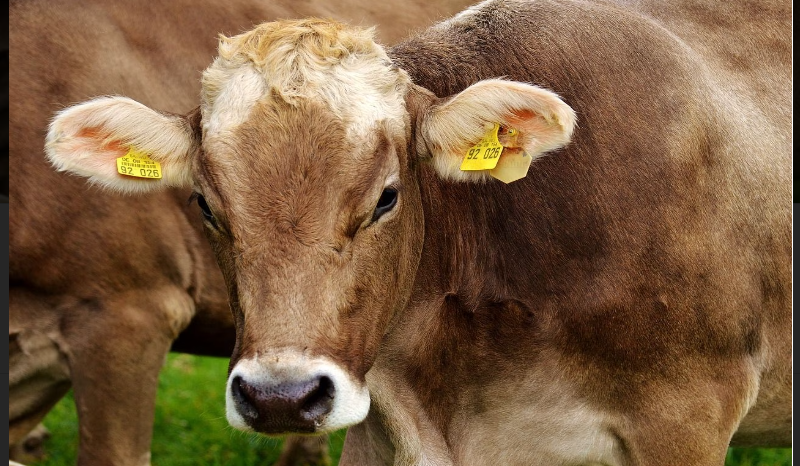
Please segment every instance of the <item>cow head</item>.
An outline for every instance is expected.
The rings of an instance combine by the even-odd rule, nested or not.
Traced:
[[[459,166],[466,152],[496,124],[515,130],[513,139],[501,130],[500,138],[511,151],[524,151],[533,158],[568,142],[574,125],[574,112],[552,92],[527,84],[502,80],[480,81],[455,96],[440,99],[413,83],[373,39],[371,31],[313,19],[266,23],[245,34],[220,40],[219,55],[203,75],[201,106],[186,116],[158,112],[124,97],[101,97],[63,110],[52,121],[45,146],[48,158],[59,169],[74,172],[117,191],[144,192],[167,186],[191,187],[202,210],[207,233],[225,276],[237,328],[237,345],[232,355],[227,390],[227,418],[234,427],[271,434],[295,432],[328,432],[358,423],[366,416],[371,402],[365,378],[393,318],[407,305],[421,254],[424,234],[419,169],[429,162],[442,177],[455,181],[485,182],[486,174],[461,172]],[[143,179],[120,175],[115,161],[133,149],[160,164],[161,179]]]

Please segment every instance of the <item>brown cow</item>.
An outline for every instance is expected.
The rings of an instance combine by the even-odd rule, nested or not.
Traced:
[[[220,42],[218,56],[204,73],[200,108],[184,116],[158,112],[125,97],[100,97],[59,112],[49,129],[46,152],[55,166],[121,192],[151,192],[165,186],[192,186],[229,289],[238,334],[228,382],[227,417],[234,427],[271,434],[330,431],[351,425],[341,464],[493,465],[497,464],[722,465],[728,445],[791,445],[791,156],[791,11],[789,2],[625,2],[488,0],[394,47],[383,49],[366,29],[315,19],[268,23]],[[120,175],[115,160],[128,156],[161,167],[163,179],[147,180]]]
[[[185,111],[194,107],[200,88],[200,74],[214,52],[218,32],[239,33],[264,20],[321,14],[354,21],[381,24],[377,31],[389,42],[465,6],[466,0],[377,2],[352,0],[346,2],[202,1],[114,2],[108,1],[23,1],[10,4],[10,106],[11,152],[10,267],[9,446],[16,444],[34,428],[69,388],[73,387],[80,420],[79,464],[136,465],[148,463],[158,371],[175,338],[174,350],[229,357],[236,339],[224,282],[203,233],[200,212],[187,204],[190,191],[181,189],[136,199],[90,188],[83,179],[56,173],[44,159],[42,149],[47,125],[54,110],[98,94],[127,94],[149,104]],[[300,445],[319,445],[318,439],[300,441]]]

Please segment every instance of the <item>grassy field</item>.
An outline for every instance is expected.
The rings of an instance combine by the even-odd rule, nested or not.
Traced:
[[[229,427],[225,419],[223,389],[225,382],[227,360],[222,359],[171,354],[160,377],[151,464],[155,466],[268,466],[278,458],[280,442],[251,434],[242,433]],[[55,407],[45,420],[46,427],[51,431],[52,437],[47,444],[48,457],[30,466],[66,466],[75,464],[78,431],[73,398],[69,395]],[[729,449],[726,466],[787,466],[792,464],[791,449]],[[332,465],[337,465],[344,437],[344,430],[331,436]]]

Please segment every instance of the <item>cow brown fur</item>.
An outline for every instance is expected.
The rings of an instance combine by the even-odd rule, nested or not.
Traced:
[[[201,71],[213,53],[217,32],[237,33],[267,19],[315,14],[385,25],[378,29],[383,38],[393,42],[410,31],[463,7],[464,1],[427,2],[420,1],[372,3],[354,1],[329,5],[323,2],[140,2],[124,5],[113,2],[13,1],[10,6],[10,133],[10,165],[10,307],[9,330],[10,446],[20,442],[71,387],[74,391],[80,422],[79,464],[128,465],[148,463],[158,373],[168,349],[199,354],[230,357],[235,336],[223,280],[201,230],[200,213],[188,201],[188,190],[175,190],[140,199],[98,191],[78,178],[57,173],[41,158],[44,133],[53,111],[96,94],[129,94],[145,102],[183,112],[195,106]],[[308,443],[320,462],[318,439],[292,441],[293,448]]]
[[[313,19],[264,25],[243,36],[221,41],[220,56],[205,72],[200,121],[179,137],[193,150],[181,156],[160,153],[152,142],[151,154],[187,176],[207,209],[206,231],[227,282],[238,333],[229,376],[228,417],[235,426],[269,433],[328,429],[351,421],[341,464],[509,464],[722,465],[729,445],[791,446],[791,46],[791,11],[788,2],[622,2],[488,0],[383,52],[362,42],[363,31]],[[59,169],[72,170],[74,144],[94,144],[109,161],[120,152],[83,131],[94,112],[114,110],[129,117],[95,123],[118,144],[140,144],[187,122],[118,99],[99,98],[59,113],[49,131],[47,155]],[[519,127],[526,151],[543,145],[525,179],[509,184],[458,171],[459,157],[481,136],[478,122]],[[370,410],[361,417],[325,398],[360,401],[362,386],[369,388]],[[377,220],[372,211],[388,186],[399,193],[395,209]],[[128,181],[96,172],[89,176],[124,190]],[[161,128],[134,127],[141,114],[165,125]],[[365,102],[359,99],[369,91],[386,98]],[[298,411],[312,401],[321,414]],[[402,112],[392,105],[398,93],[405,99]],[[386,117],[373,122],[369,111]]]

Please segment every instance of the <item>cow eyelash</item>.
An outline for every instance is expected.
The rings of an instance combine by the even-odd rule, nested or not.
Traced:
[[[217,230],[218,226],[216,219],[213,214],[204,197],[200,194],[194,191],[190,196],[189,203],[196,201],[201,211],[203,218]]]
[[[390,186],[385,188],[381,194],[381,195],[374,210],[371,222],[375,222],[382,216],[392,210],[396,206],[399,196],[398,189]]]

